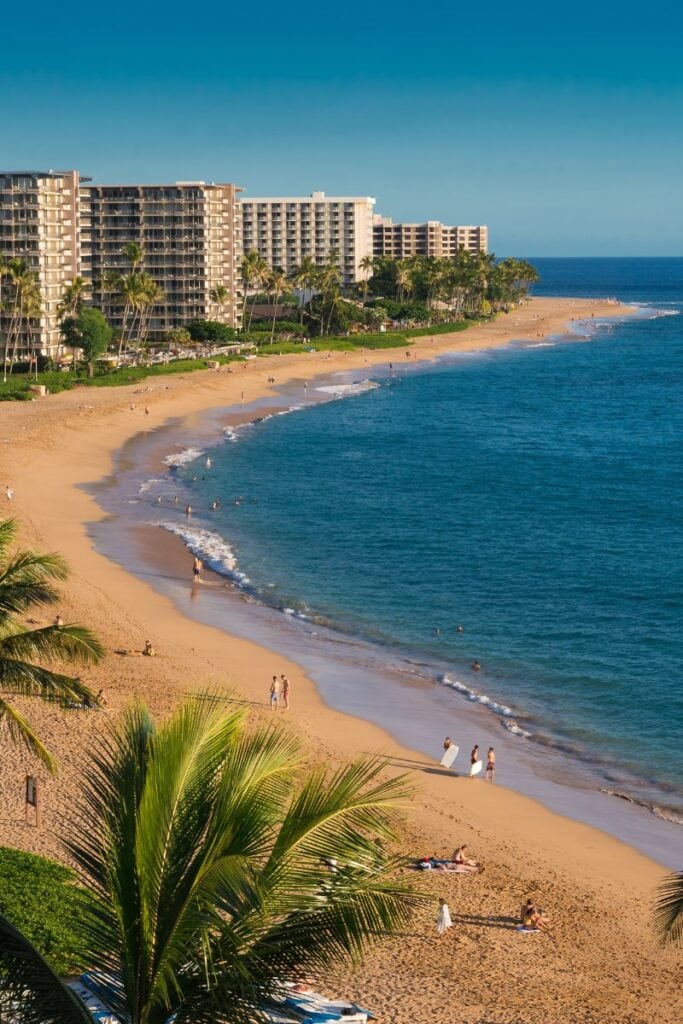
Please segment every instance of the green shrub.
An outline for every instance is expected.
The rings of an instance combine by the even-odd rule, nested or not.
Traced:
[[[219,321],[205,320],[196,320],[187,325],[187,329],[190,335],[193,340],[213,344],[220,345],[229,343],[235,339],[236,333],[234,329]]]
[[[79,973],[86,965],[79,962],[74,951],[75,947],[73,923],[78,912],[72,872],[56,862],[18,850],[0,847],[0,912],[30,940],[58,974],[63,975]]]

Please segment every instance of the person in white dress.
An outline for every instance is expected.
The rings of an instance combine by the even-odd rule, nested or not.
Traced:
[[[452,927],[452,923],[449,908],[445,900],[442,897],[439,901],[439,911],[437,917],[437,931],[439,935],[443,935]]]

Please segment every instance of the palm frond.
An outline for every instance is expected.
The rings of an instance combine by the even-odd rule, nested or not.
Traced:
[[[52,581],[64,581],[68,575],[67,566],[58,555],[41,555],[28,551],[24,551],[17,554],[2,566],[0,573],[0,614],[19,614],[34,605],[54,604],[59,598],[57,590],[51,585]]]
[[[676,872],[667,877],[660,885],[654,911],[654,923],[662,943],[683,944],[683,872]]]
[[[76,625],[50,626],[37,629],[16,631],[0,637],[0,659],[5,658],[27,660],[56,660],[87,665],[95,664],[104,656],[105,650],[100,641],[86,628]]]
[[[6,727],[13,742],[22,744],[33,754],[38,757],[51,774],[56,771],[57,763],[42,743],[31,725],[26,718],[0,696],[0,722]]]
[[[73,991],[61,981],[42,957],[11,923],[0,915],[0,1003],[2,1019],[21,1021],[21,1024],[92,1024],[93,1019],[89,1012]]]
[[[5,552],[9,546],[15,539],[17,531],[17,525],[15,517],[7,519],[0,520],[0,560],[2,560]]]

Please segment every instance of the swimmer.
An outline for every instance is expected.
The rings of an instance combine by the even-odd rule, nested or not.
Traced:
[[[219,506],[219,502],[216,500],[214,500],[211,505],[211,508],[212,510],[216,510]]]
[[[458,625],[457,628],[457,632],[460,634],[464,633],[464,629],[462,625]]]
[[[186,508],[185,513],[188,518],[192,516],[192,506],[188,504]]]
[[[212,461],[210,457],[207,457],[205,464],[207,468],[211,468],[212,464]]]
[[[474,661],[471,666],[472,670],[476,671],[480,671],[481,667],[480,663],[478,661]]]
[[[162,499],[161,495],[158,495],[156,499],[156,503],[159,504],[161,504]]]

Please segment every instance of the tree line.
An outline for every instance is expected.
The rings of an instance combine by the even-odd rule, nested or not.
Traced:
[[[539,275],[529,262],[512,258],[497,260],[494,254],[471,254],[462,249],[454,258],[414,256],[405,259],[366,256],[359,265],[365,279],[345,286],[337,250],[333,250],[323,263],[305,255],[289,275],[281,268],[272,268],[256,250],[244,255],[241,262],[241,334],[228,328],[232,340],[255,332],[260,341],[267,332],[273,342],[276,332],[292,336],[329,335],[378,330],[387,322],[410,326],[425,326],[467,318],[487,316],[525,300]],[[144,268],[144,249],[134,241],[121,248],[125,267],[107,270],[99,288],[103,296],[103,310],[90,305],[91,284],[79,276],[65,287],[58,310],[64,344],[75,352],[80,350],[92,376],[95,362],[115,342],[117,363],[126,355],[138,360],[147,347],[153,315],[165,298],[164,289]],[[23,259],[0,260],[0,306],[8,324],[2,344],[4,380],[18,362],[22,350],[28,349],[30,364],[38,368],[41,299],[38,276]],[[165,340],[173,344],[191,343],[197,337],[188,324],[167,330]],[[219,284],[210,291],[211,302],[222,312],[231,298],[227,286]],[[259,298],[264,295],[273,308],[265,320],[255,312]],[[286,325],[277,325],[283,302],[293,307],[293,316]]]

